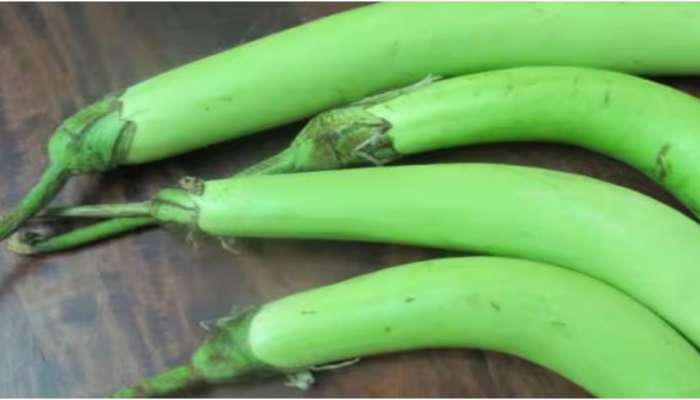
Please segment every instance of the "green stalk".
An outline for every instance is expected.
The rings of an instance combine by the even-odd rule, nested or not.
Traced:
[[[181,391],[195,386],[201,382],[201,378],[197,376],[196,371],[189,365],[176,367],[162,373],[144,381],[135,386],[123,389],[115,393],[112,397],[121,398],[131,398],[160,397]]]
[[[124,233],[134,231],[144,227],[158,224],[159,221],[151,217],[126,217],[112,219],[94,224],[89,226],[72,230],[66,233],[50,237],[45,237],[33,231],[26,231],[15,233],[10,239],[7,244],[8,249],[18,254],[27,255],[32,255],[62,251],[70,249],[107,238],[111,238]]]
[[[124,158],[134,132],[134,124],[120,116],[121,104],[115,96],[108,96],[103,99],[83,109],[62,123],[51,138],[48,147],[50,163],[39,180],[23,199],[0,222],[0,241],[5,239],[19,228],[22,224],[35,215],[55,197],[72,176],[93,172],[109,170],[121,162]]]
[[[41,216],[48,218],[107,218],[107,220],[95,223],[86,227],[77,228],[65,233],[48,237],[31,230],[16,233],[7,244],[8,249],[18,254],[31,255],[69,250],[77,247],[139,229],[143,227],[170,222],[188,225],[193,229],[197,229],[197,208],[190,198],[192,193],[186,190],[176,189],[166,189],[161,191],[156,199],[150,201],[135,203],[54,208],[47,209]]]
[[[292,151],[283,151],[270,158],[245,169],[238,173],[237,176],[245,176],[260,175],[284,173],[296,170],[294,166],[293,153]]]
[[[50,218],[54,217],[69,218],[117,218],[140,217],[150,215],[152,202],[148,201],[147,202],[135,203],[119,204],[103,206],[98,205],[50,208],[40,215],[40,217],[46,217]]]
[[[70,175],[63,166],[56,164],[51,164],[44,172],[39,180],[30,191],[13,210],[3,217],[0,221],[0,240],[3,240],[10,235],[27,220],[33,216],[51,201],[65,184]]]

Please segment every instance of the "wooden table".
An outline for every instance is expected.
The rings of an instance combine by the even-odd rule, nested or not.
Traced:
[[[356,275],[381,267],[448,254],[441,251],[387,245],[301,241],[259,240],[242,242],[238,257],[222,250],[217,242],[200,238],[196,250],[187,246],[183,232],[154,229],[69,253],[25,259],[0,250],[0,397],[71,396],[100,396],[186,360],[205,333],[198,323],[225,315],[232,305],[246,306]],[[183,63],[315,18],[355,6],[349,4],[14,4],[0,4],[0,211],[5,211],[25,193],[46,162],[45,145],[55,126],[64,118],[103,95]],[[191,393],[197,396],[249,396],[308,397],[335,396],[485,396],[552,396],[573,397],[588,396],[583,390],[544,369],[513,357],[480,351],[444,350],[374,357],[352,366],[318,375],[318,385],[305,392],[284,386],[280,378],[254,384],[221,386]],[[206,178],[225,176],[283,149],[302,123],[160,162],[72,180],[56,203],[86,203],[142,200],[187,174]],[[670,197],[648,179],[620,163],[573,147],[539,144],[464,147],[406,159],[407,163],[483,161],[542,166],[589,175],[634,188],[680,208]],[[700,89],[700,80],[676,79],[664,81],[690,91]]]

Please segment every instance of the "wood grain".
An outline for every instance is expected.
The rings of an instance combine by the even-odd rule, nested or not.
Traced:
[[[182,231],[152,230],[103,243],[86,250],[28,259],[0,251],[0,346],[0,397],[99,396],[186,360],[205,333],[197,323],[224,315],[232,305],[246,306],[390,265],[449,254],[441,251],[375,244],[295,241],[244,241],[237,257],[221,249],[217,243],[201,238],[196,250],[187,246]],[[318,17],[357,5],[328,3],[232,4],[2,3],[0,7],[0,212],[9,209],[30,186],[46,162],[45,145],[52,130],[62,119],[106,93],[123,88],[171,67]],[[243,385],[220,386],[191,393],[196,396],[219,397],[325,397],[415,397],[419,396],[464,397],[586,397],[584,390],[541,368],[506,355],[469,350],[443,350],[379,356],[341,370],[319,374],[318,384],[306,393],[284,386],[281,379]],[[107,202],[145,200],[161,186],[173,184],[185,174],[207,178],[225,176],[283,149],[301,125],[296,124],[157,163],[74,179],[55,202],[61,203]],[[482,161],[541,166],[590,175],[639,190],[676,207],[680,206],[646,178],[618,162],[571,147],[540,144],[478,146],[438,152],[407,159],[407,163]],[[691,92],[700,90],[700,82],[688,78],[665,81]]]

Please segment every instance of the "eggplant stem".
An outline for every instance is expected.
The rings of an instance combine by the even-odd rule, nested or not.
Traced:
[[[40,216],[42,218],[128,218],[149,216],[151,212],[152,201],[145,201],[147,202],[118,204],[94,205],[67,207],[58,207],[46,209]]]
[[[15,232],[22,224],[35,215],[55,197],[71,175],[70,173],[62,164],[52,163],[45,170],[38,181],[15,208],[0,220],[0,242]]]
[[[96,223],[91,225],[54,236],[45,237],[33,231],[18,232],[13,235],[8,242],[7,249],[17,254],[30,255],[68,250],[108,238],[109,238],[144,227],[158,224],[157,219],[150,217],[127,217],[123,218],[116,218]]]
[[[293,152],[288,148],[269,158],[244,169],[235,175],[238,176],[267,175],[275,174],[279,174],[295,172],[295,169],[293,163]]]
[[[159,374],[144,381],[137,385],[122,389],[113,394],[112,397],[119,398],[134,398],[161,397],[193,387],[204,382],[197,374],[195,370],[189,365],[184,365],[176,367]]]

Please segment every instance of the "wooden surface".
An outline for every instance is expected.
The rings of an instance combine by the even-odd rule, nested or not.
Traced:
[[[247,306],[391,265],[443,255],[449,253],[409,247],[347,243],[260,240],[243,242],[237,257],[221,249],[217,243],[201,238],[196,251],[186,245],[183,232],[154,229],[71,253],[28,259],[0,252],[0,397],[99,396],[186,360],[204,334],[198,323],[225,315],[232,305]],[[79,108],[111,92],[188,61],[321,16],[355,6],[351,4],[4,4],[0,9],[0,212],[9,209],[30,186],[46,161],[45,145],[55,125]],[[281,397],[404,396],[486,397],[535,396],[587,397],[587,393],[549,371],[509,356],[468,350],[441,350],[375,357],[343,369],[319,374],[317,385],[305,393],[285,386],[280,378],[254,384],[221,386],[192,393],[197,396],[277,396]],[[283,149],[302,124],[297,124],[157,163],[72,180],[56,203],[84,203],[144,200],[164,185],[171,185],[184,175],[223,177]],[[539,144],[517,144],[463,148],[410,158],[407,163],[462,161],[486,161],[541,166],[590,175],[640,190],[677,207],[670,197],[644,177],[622,164],[572,147]],[[700,89],[700,81],[677,79],[664,81],[691,91]]]

